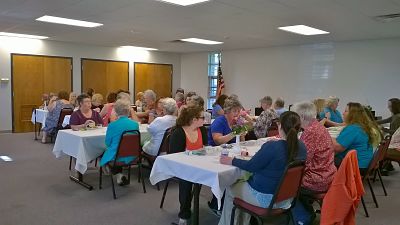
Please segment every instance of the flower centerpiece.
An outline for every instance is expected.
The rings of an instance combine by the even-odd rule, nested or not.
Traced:
[[[240,140],[240,135],[245,133],[251,130],[252,126],[248,123],[244,117],[240,115],[235,121],[234,119],[234,123],[232,127],[232,132],[236,137],[236,141],[233,149],[235,153],[240,153],[240,144],[239,146]]]

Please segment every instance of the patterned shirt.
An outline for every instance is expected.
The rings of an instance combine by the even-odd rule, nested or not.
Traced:
[[[268,109],[264,111],[263,111],[257,119],[255,124],[254,127],[254,132],[257,138],[261,138],[266,137],[267,131],[267,129],[271,126],[272,122],[272,120],[278,118],[278,116],[274,109]]]
[[[332,140],[326,128],[321,125],[317,120],[313,120],[309,125],[304,131],[299,139],[303,141],[307,148],[307,157],[305,166],[306,166],[302,184],[303,187],[308,189],[314,191],[322,192],[327,191],[333,179],[336,169],[334,162],[334,152]]]

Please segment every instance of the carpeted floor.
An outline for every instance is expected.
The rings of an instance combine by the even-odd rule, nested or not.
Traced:
[[[159,208],[162,192],[151,186],[148,180],[148,172],[146,172],[146,181],[147,193],[143,194],[141,184],[137,183],[135,170],[130,187],[116,187],[118,199],[113,201],[109,177],[105,177],[102,191],[98,189],[98,170],[92,167],[85,176],[85,180],[96,188],[91,192],[69,180],[70,171],[68,169],[69,158],[56,159],[52,152],[52,144],[42,144],[38,141],[33,141],[33,132],[24,134],[0,134],[0,155],[7,155],[15,161],[9,162],[0,161],[0,224],[9,225],[20,224],[24,225],[71,224],[83,224],[87,225],[112,224],[154,225],[163,224],[167,225],[176,220],[179,207],[177,185],[172,182],[169,188],[163,210]],[[381,208],[375,208],[368,189],[365,198],[370,214],[370,218],[365,217],[361,207],[357,212],[357,224],[368,225],[398,225],[398,207],[400,203],[400,168],[396,165],[396,169],[391,176],[383,178],[390,196],[385,197],[378,181],[373,184]],[[200,198],[200,224],[207,225],[218,224],[218,219],[208,210],[207,203],[211,196],[209,188],[203,186]]]

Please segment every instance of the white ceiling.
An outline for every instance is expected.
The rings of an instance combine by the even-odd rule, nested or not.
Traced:
[[[187,7],[172,5],[153,0],[0,0],[0,31],[49,36],[51,40],[103,46],[117,47],[123,45],[132,45],[157,48],[162,51],[175,52],[188,52],[218,50],[226,50],[324,42],[391,38],[400,37],[400,20],[389,23],[378,22],[372,17],[383,14],[400,13],[400,0],[216,0]],[[39,22],[34,19],[44,15],[56,16],[102,23],[105,25],[97,28],[84,28]],[[327,35],[313,36],[302,36],[278,30],[278,26],[303,24],[331,32]],[[209,46],[187,43],[174,43],[170,41],[193,37],[226,42],[222,45]]]

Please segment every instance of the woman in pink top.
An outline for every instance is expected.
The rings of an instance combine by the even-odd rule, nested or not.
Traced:
[[[100,113],[101,118],[102,116],[103,122],[103,126],[108,126],[109,121],[110,123],[110,118],[113,111],[114,105],[115,102],[117,98],[117,94],[113,92],[112,92],[107,95],[107,102],[102,109]]]
[[[301,119],[302,127],[304,130],[299,139],[303,141],[307,148],[307,159],[306,159],[304,175],[300,192],[300,197],[299,199],[301,204],[296,204],[294,212],[296,219],[302,214],[307,215],[307,212],[314,216],[314,211],[312,206],[309,202],[309,196],[318,193],[327,192],[334,177],[336,170],[334,163],[334,152],[332,140],[327,130],[316,118],[317,114],[315,105],[310,102],[303,102],[294,105],[293,111],[297,112]],[[301,213],[297,209],[301,208],[302,204],[306,210],[305,212]],[[299,219],[298,221],[302,221],[304,224],[308,224],[307,221]]]

